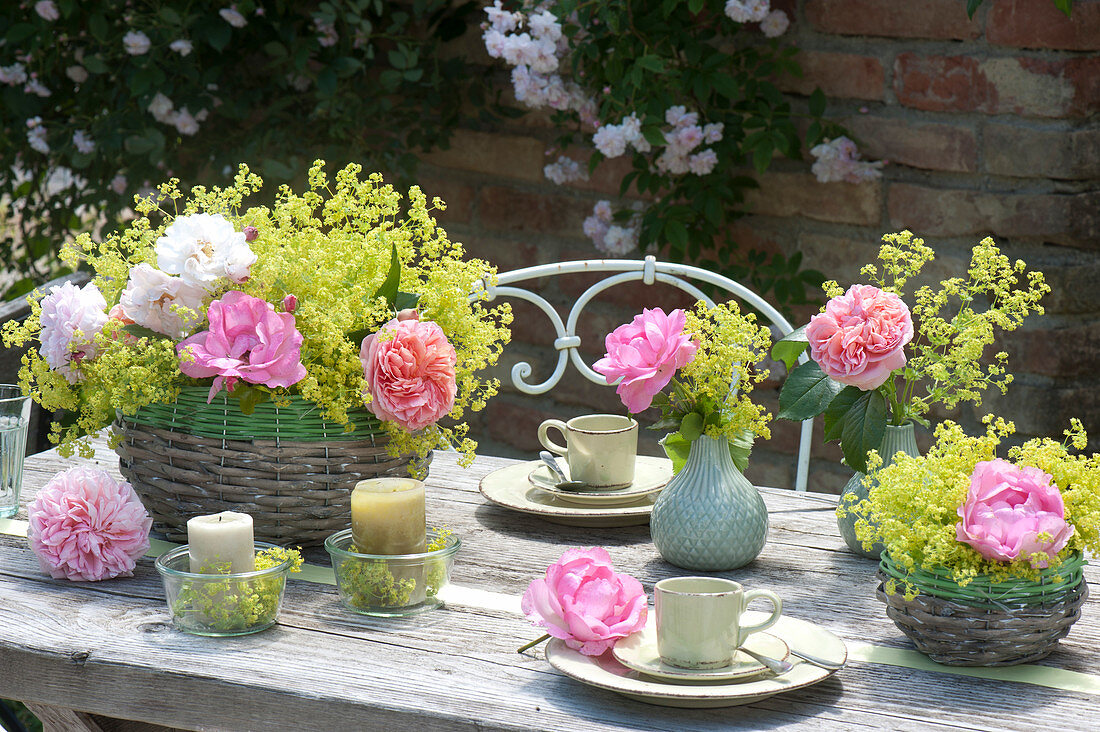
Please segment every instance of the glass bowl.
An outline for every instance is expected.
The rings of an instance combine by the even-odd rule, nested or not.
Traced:
[[[293,563],[290,559],[270,568],[243,573],[207,574],[191,572],[187,545],[172,550],[157,558],[155,564],[164,584],[169,611],[177,629],[187,633],[206,636],[236,636],[259,632],[275,624],[284,594],[287,574]],[[256,552],[280,548],[271,543],[255,541]]]
[[[427,545],[442,544],[441,548],[421,553],[398,555],[374,555],[350,551],[353,540],[351,529],[346,529],[327,537],[325,546],[330,556],[342,605],[353,612],[365,615],[389,617],[413,615],[434,609],[442,605],[437,593],[448,583],[455,555],[461,546],[461,540],[449,532],[431,529],[427,531]]]

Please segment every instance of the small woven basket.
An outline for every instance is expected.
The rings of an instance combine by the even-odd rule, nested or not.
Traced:
[[[1083,574],[1084,558],[1080,555],[1071,556],[1056,568],[1043,570],[1038,581],[1022,580],[996,583],[981,575],[962,588],[943,570],[918,570],[908,574],[884,552],[879,566],[877,598],[886,604],[886,613],[919,650],[938,663],[959,666],[1003,666],[1034,662],[1050,654],[1080,616],[1080,609],[1089,594]],[[921,593],[912,600],[906,600],[902,593],[887,594],[885,584],[891,579],[908,579]]]
[[[232,510],[252,515],[256,539],[282,544],[319,545],[331,534],[350,526],[350,493],[357,481],[370,478],[408,475],[413,455],[391,456],[387,450],[388,441],[377,419],[365,410],[349,415],[357,428],[348,434],[341,425],[323,420],[316,405],[295,396],[282,408],[271,402],[258,405],[252,415],[246,416],[223,394],[207,405],[205,387],[184,388],[175,403],[148,405],[132,416],[120,416],[114,426],[122,439],[116,450],[120,458],[120,470],[153,516],[155,528],[173,540],[186,541],[186,521],[193,516]]]

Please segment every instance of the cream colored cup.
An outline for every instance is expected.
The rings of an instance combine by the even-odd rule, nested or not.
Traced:
[[[603,414],[595,414],[576,417],[566,422],[554,419],[544,421],[538,428],[539,441],[550,451],[566,458],[570,479],[584,483],[595,488],[612,489],[628,485],[633,482],[637,450],[638,424],[634,419],[619,415]],[[566,448],[549,439],[547,431],[552,428],[558,430],[566,439]]]
[[[728,666],[732,661],[733,652],[742,645],[750,634],[766,629],[778,620],[782,611],[782,600],[769,590],[745,590],[739,583],[726,579],[710,577],[677,577],[659,581],[655,586],[655,603],[658,649],[661,660],[668,665],[691,669],[713,669]],[[773,606],[772,615],[763,622],[749,626],[741,625],[741,617],[750,602],[758,598],[768,599]]]

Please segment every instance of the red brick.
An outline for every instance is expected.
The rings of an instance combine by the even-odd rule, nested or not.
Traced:
[[[817,31],[834,34],[960,40],[977,39],[981,32],[979,21],[967,19],[965,4],[959,0],[925,0],[905,2],[894,0],[807,0],[805,7],[806,18]]]
[[[446,210],[433,212],[437,219],[442,225],[447,226],[453,224],[469,224],[472,217],[475,192],[473,186],[465,184],[447,176],[436,176],[423,171],[418,177],[418,183],[430,203],[435,196],[441,198],[446,205]]]
[[[890,186],[888,201],[890,224],[893,229],[909,229],[920,236],[972,236],[988,235],[1040,239],[1044,241],[1084,247],[1097,247],[1100,242],[1100,193],[1068,194],[1019,194],[950,189],[937,189],[908,184],[896,183]]]
[[[816,51],[802,51],[795,57],[804,72],[801,78],[785,75],[775,81],[780,90],[799,94],[808,95],[816,88],[820,87],[827,97],[832,99],[849,98],[876,101],[884,99],[885,77],[882,62],[877,58],[854,54]]]
[[[886,159],[892,164],[899,164],[922,169],[955,172],[975,172],[977,168],[977,140],[973,129],[956,125],[932,123],[918,123],[909,119],[872,116],[859,116],[845,119],[843,123],[855,136],[865,157],[869,159]]]
[[[530,137],[496,134],[461,129],[454,132],[449,149],[434,151],[423,156],[424,161],[436,166],[536,182],[544,179],[542,169],[545,164],[545,145],[540,140]]]
[[[992,44],[1025,48],[1047,48],[1078,51],[1100,50],[1100,2],[1093,0],[1077,0],[1073,4],[1071,16],[1067,17],[1051,2],[1036,2],[1032,0],[995,0],[989,13],[986,28],[986,39]]]
[[[1087,321],[1067,324],[1061,327],[1024,330],[1006,334],[1003,339],[1003,350],[1009,354],[1010,371],[1016,373],[1027,373],[1055,377],[1089,377],[1094,375],[1100,367],[1100,324],[1090,316]]]
[[[1061,439],[1063,430],[1068,429],[1072,417],[1079,417],[1090,437],[1089,452],[1100,450],[1100,392],[1091,381],[1054,386],[1025,383],[1019,378],[1010,386],[1007,394],[1003,395],[996,389],[990,390],[983,400],[982,413],[994,413],[1014,422],[1017,429],[1017,439],[1035,436],[1046,436]]]
[[[584,219],[591,214],[592,202],[572,197],[542,193],[534,193],[501,186],[485,186],[479,192],[477,202],[479,223],[486,229],[545,234],[561,234],[577,237],[583,236],[582,227]]]
[[[537,408],[531,397],[516,397],[516,402],[511,401],[508,397],[502,396],[490,400],[484,412],[489,436],[493,439],[520,450],[532,453],[535,457],[542,448],[537,435],[538,428],[543,420],[553,418],[570,418],[563,410],[547,411]]]
[[[1097,310],[1097,293],[1100,293],[1100,263],[1092,252],[1079,252],[1072,250],[1063,250],[1059,253],[1065,255],[1056,263],[1043,262],[1041,269],[1044,273],[1046,281],[1053,290],[1042,300],[1047,313],[1088,314],[1094,316]]]
[[[1021,124],[991,123],[986,124],[983,135],[983,159],[986,172],[999,175],[1066,180],[1087,180],[1100,178],[1100,126],[1086,129],[1038,128]]]
[[[881,224],[882,194],[882,181],[874,181],[860,184],[838,183],[819,184],[812,175],[800,173],[770,172],[758,177],[760,188],[750,191],[747,196],[746,205],[754,214],[781,217],[804,217],[820,221],[870,226]]]
[[[895,59],[893,88],[900,103],[908,107],[932,111],[963,111],[1045,117],[1086,116],[1100,108],[1100,58],[1085,58],[1050,60],[1026,58],[995,58],[982,60],[969,56],[924,56],[914,53],[901,53]]]

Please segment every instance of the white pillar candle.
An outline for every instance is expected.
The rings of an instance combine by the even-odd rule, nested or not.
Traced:
[[[250,572],[255,570],[255,549],[252,517],[247,514],[227,511],[218,514],[199,516],[189,519],[187,523],[190,568],[191,572],[220,573],[215,568],[229,566],[232,573]]]
[[[357,482],[351,497],[352,528],[355,547],[362,553],[384,555],[419,553],[426,549],[425,495],[424,484],[419,480],[400,478],[379,478]]]

